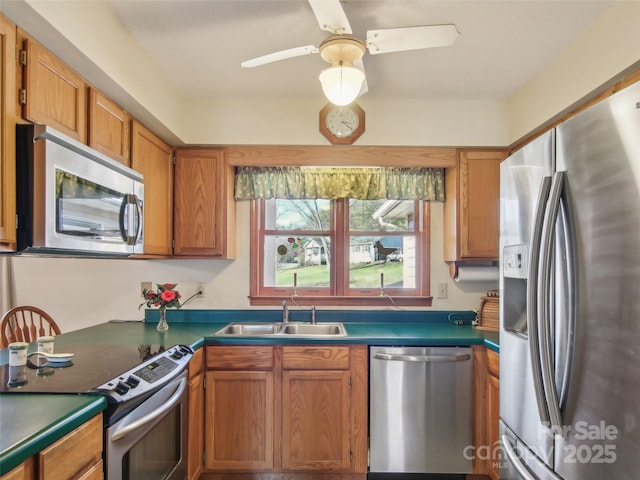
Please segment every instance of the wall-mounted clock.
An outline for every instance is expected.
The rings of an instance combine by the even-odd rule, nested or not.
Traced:
[[[320,111],[319,118],[319,130],[332,144],[343,145],[348,145],[354,143],[362,134],[365,130],[365,112],[355,102],[345,106],[339,106],[329,103]]]

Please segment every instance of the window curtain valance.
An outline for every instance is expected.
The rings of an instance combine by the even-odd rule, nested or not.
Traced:
[[[235,199],[246,199],[270,198],[291,199],[318,198],[325,199],[350,198],[363,200],[386,199],[444,201],[444,170],[440,168],[339,168],[314,167],[238,167],[236,172],[235,189]]]

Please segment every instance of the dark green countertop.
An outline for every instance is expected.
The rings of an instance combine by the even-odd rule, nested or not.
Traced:
[[[101,396],[79,395],[34,395],[28,394],[12,395],[0,395],[0,475],[4,474],[31,456],[43,449],[104,410],[107,404],[106,399]]]
[[[206,344],[303,344],[333,343],[379,345],[450,346],[483,345],[499,352],[498,332],[481,331],[470,325],[455,325],[445,320],[416,321],[415,314],[401,321],[386,321],[371,314],[372,322],[352,321],[348,314],[343,318],[327,318],[318,321],[344,321],[347,337],[316,338],[292,337],[217,337],[214,333],[231,321],[256,321],[249,315],[235,311],[227,315],[220,311],[208,313],[189,311],[191,317],[174,319],[169,316],[170,329],[164,334],[156,330],[156,324],[139,321],[119,321],[109,322],[60,335],[56,339],[56,352],[64,351],[64,346],[77,344],[163,344],[168,346],[183,344],[197,349]],[[52,443],[106,407],[106,402],[103,397],[90,395],[51,395],[1,394],[0,399],[0,474],[4,473],[46,446]],[[7,349],[0,351],[0,364],[4,369],[8,360]],[[279,314],[276,310],[263,319],[275,322]],[[35,345],[31,344],[30,349],[35,349]]]

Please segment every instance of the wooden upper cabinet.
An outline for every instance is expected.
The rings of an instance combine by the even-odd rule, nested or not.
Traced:
[[[498,261],[499,225],[499,181],[500,163],[507,155],[507,150],[460,150],[456,166],[445,169],[445,183],[446,199],[444,207],[444,260],[448,262],[483,261]]]
[[[130,129],[131,117],[126,111],[95,88],[89,88],[88,126],[88,145],[96,150],[125,165],[130,167]]]
[[[174,256],[235,258],[235,201],[233,197],[234,179],[234,168],[227,164],[223,148],[181,148],[176,150],[175,166],[174,231]]]
[[[15,166],[15,133],[17,100],[16,75],[18,69],[16,54],[16,26],[2,15],[0,15],[0,120],[0,251],[15,251],[16,245],[16,189]]]
[[[87,114],[87,86],[83,78],[40,44],[18,29],[18,37],[23,39],[23,51],[21,55],[23,66],[23,89],[21,93],[22,115],[25,119],[38,124],[45,124],[85,144],[87,136],[86,122]]]
[[[173,152],[172,148],[140,123],[134,120],[132,124],[131,145],[131,168],[143,174],[144,192],[144,255],[172,255],[173,203]]]

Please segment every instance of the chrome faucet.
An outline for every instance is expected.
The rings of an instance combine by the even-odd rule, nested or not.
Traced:
[[[282,322],[286,324],[287,322],[288,324],[288,319],[289,315],[288,308],[286,300],[283,300],[282,305],[283,309],[282,316]]]
[[[311,324],[316,324],[316,308],[317,307],[313,306],[311,308]]]

